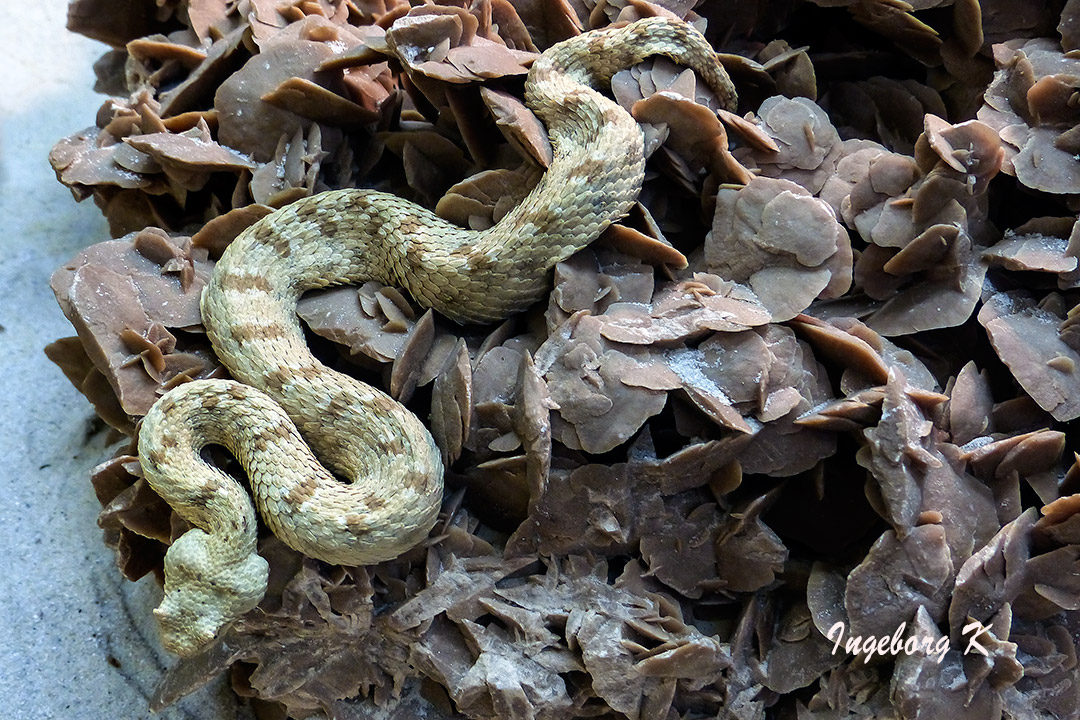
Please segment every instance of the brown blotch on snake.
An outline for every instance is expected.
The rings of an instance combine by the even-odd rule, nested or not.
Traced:
[[[235,480],[203,462],[198,452],[208,444],[224,445],[248,472],[255,504],[269,528],[295,550],[330,563],[361,565],[392,559],[427,538],[441,504],[443,469],[438,448],[418,418],[383,392],[322,366],[307,349],[295,312],[297,299],[308,289],[374,280],[406,289],[417,302],[459,322],[494,322],[530,306],[548,292],[550,268],[594,240],[635,203],[644,177],[643,136],[632,116],[599,92],[616,72],[659,53],[696,70],[728,109],[735,109],[734,88],[705,38],[683,22],[651,17],[619,28],[590,32],[551,47],[533,63],[525,86],[526,102],[546,124],[555,151],[549,169],[531,193],[494,226],[484,231],[466,230],[396,196],[368,190],[337,190],[304,199],[264,217],[235,239],[223,255],[201,299],[203,322],[218,356],[237,381],[209,380],[187,383],[172,390],[149,411],[140,428],[139,448],[148,482],[194,528],[174,541],[165,558],[165,598],[156,613],[166,648],[181,655],[193,655],[230,622],[256,606],[266,590],[267,564],[256,552],[256,521],[252,499]],[[162,440],[168,434],[179,445],[163,453]]]
[[[290,329],[285,323],[273,322],[262,324],[252,322],[233,325],[227,330],[234,341],[241,343],[258,340],[282,338],[289,334]]]
[[[258,275],[242,274],[230,274],[222,277],[220,282],[222,287],[229,290],[245,291],[248,290],[257,290],[265,293],[272,292],[273,287],[267,279]]]

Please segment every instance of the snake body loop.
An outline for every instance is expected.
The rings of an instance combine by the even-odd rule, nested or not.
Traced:
[[[684,23],[654,17],[617,28],[590,32],[555,45],[536,60],[526,82],[526,103],[546,124],[555,155],[546,174],[522,203],[487,231],[466,231],[397,196],[368,190],[336,190],[300,200],[261,219],[233,241],[216,266],[201,303],[204,326],[218,356],[237,381],[210,380],[187,383],[162,396],[142,422],[138,449],[147,481],[194,528],[172,544],[165,561],[165,598],[156,612],[166,648],[190,656],[211,640],[224,625],[256,606],[266,589],[267,565],[255,551],[256,523],[250,499],[239,483],[201,461],[200,450],[208,444],[225,445],[246,469],[260,514],[272,531],[295,550],[331,563],[361,565],[393,558],[425,539],[440,508],[443,470],[439,451],[424,425],[408,410],[381,391],[325,367],[309,351],[295,313],[298,297],[309,289],[374,280],[405,288],[417,302],[459,322],[491,322],[526,308],[547,293],[550,268],[595,239],[634,204],[644,177],[643,137],[629,113],[598,92],[616,72],[659,53],[696,70],[726,106],[734,108],[734,89],[704,37]]]

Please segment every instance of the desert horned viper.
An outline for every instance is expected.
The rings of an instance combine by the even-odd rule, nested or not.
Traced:
[[[424,540],[435,523],[441,502],[443,469],[439,450],[421,420],[383,392],[324,366],[309,351],[295,313],[298,297],[308,289],[373,280],[403,288],[418,302],[458,322],[491,322],[523,309],[546,294],[552,267],[592,241],[635,202],[644,178],[643,134],[630,114],[596,90],[609,84],[613,73],[659,54],[694,69],[727,107],[734,110],[735,90],[705,38],[684,22],[652,17],[620,27],[588,32],[552,46],[534,61],[526,81],[526,103],[546,124],[555,153],[549,169],[528,196],[489,230],[465,230],[400,197],[363,189],[329,191],[298,201],[262,218],[234,240],[218,262],[201,299],[202,320],[217,355],[236,380],[199,380],[175,387],[158,400],[141,423],[138,450],[146,480],[193,528],[174,541],[165,558],[165,597],[155,612],[166,649],[189,656],[210,642],[225,625],[257,606],[265,592],[269,566],[256,552],[256,518],[251,499],[239,482],[201,460],[205,445],[220,444],[234,454],[248,474],[255,503],[268,527],[294,550],[330,563],[360,566],[393,558]]]

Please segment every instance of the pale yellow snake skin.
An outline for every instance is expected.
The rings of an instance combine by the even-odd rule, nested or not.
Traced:
[[[637,198],[644,176],[643,135],[630,114],[592,88],[605,88],[615,72],[659,53],[694,69],[730,110],[735,104],[734,88],[704,37],[684,23],[654,17],[617,28],[590,32],[553,46],[532,65],[526,84],[526,103],[546,123],[555,156],[539,185],[494,227],[480,232],[462,229],[403,199],[375,191],[351,189],[323,193],[291,204],[255,223],[227,248],[202,296],[202,318],[217,355],[238,381],[191,381],[164,394],[142,421],[138,449],[146,480],[193,528],[171,544],[165,559],[165,598],[156,612],[166,649],[189,656],[210,642],[225,625],[256,606],[265,592],[268,566],[256,551],[257,522],[251,500],[241,484],[201,460],[200,450],[210,443],[225,446],[245,468],[262,518],[276,535],[297,551],[333,564],[360,565],[391,559],[426,539],[440,509],[443,470],[439,450],[421,421],[385,393],[322,365],[308,350],[295,313],[297,298],[308,289],[373,280],[403,288],[419,303],[459,322],[494,322],[528,306],[548,292],[550,268],[597,238],[610,223],[624,215]]]

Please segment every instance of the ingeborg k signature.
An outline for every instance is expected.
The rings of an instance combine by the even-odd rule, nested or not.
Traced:
[[[940,664],[950,647],[948,635],[935,640],[930,637],[919,638],[915,634],[905,640],[903,636],[907,623],[902,621],[891,636],[885,635],[879,638],[872,635],[849,637],[844,642],[844,650],[848,653],[856,656],[865,654],[864,663],[868,663],[875,653],[880,656],[890,655],[897,656],[902,652],[910,656],[920,652],[926,655],[935,657],[935,661]],[[964,651],[965,656],[973,650],[985,656],[990,655],[977,639],[983,633],[990,629],[975,620],[963,627],[962,634],[970,637],[968,644]],[[836,653],[843,640],[846,624],[842,621],[838,621],[829,630],[826,637],[834,642],[832,654]]]

